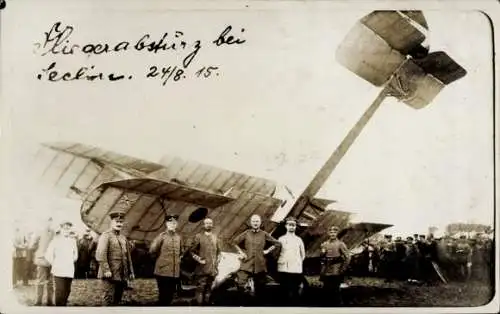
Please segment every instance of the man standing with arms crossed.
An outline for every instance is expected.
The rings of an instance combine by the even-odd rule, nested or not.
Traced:
[[[118,211],[109,213],[111,220],[111,226],[110,230],[103,232],[99,238],[96,250],[96,259],[99,264],[98,277],[101,281],[104,287],[104,301],[105,305],[117,306],[121,300],[128,281],[134,279],[134,272],[128,243],[126,237],[121,234],[124,221],[125,213]]]
[[[198,263],[194,271],[197,283],[196,298],[197,305],[208,305],[210,302],[211,290],[212,284],[217,274],[217,268],[219,261],[221,250],[219,241],[216,236],[212,233],[213,225],[212,219],[206,218],[203,223],[204,227],[204,231],[200,233],[196,234],[192,245],[190,251],[193,257]]]

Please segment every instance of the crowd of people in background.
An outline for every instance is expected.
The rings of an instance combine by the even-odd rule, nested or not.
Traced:
[[[494,255],[493,240],[482,234],[476,234],[473,238],[465,235],[455,236],[446,235],[438,238],[431,235],[414,234],[405,238],[397,237],[394,240],[392,235],[385,235],[383,240],[374,242],[365,241],[362,246],[362,251],[355,256],[350,266],[350,273],[366,276],[372,275],[383,277],[388,281],[397,280],[405,280],[412,283],[426,283],[431,284],[440,281],[464,281],[473,280],[487,282],[491,282],[494,271]]]
[[[52,219],[47,220],[47,228],[40,233],[30,232],[25,234],[17,227],[13,247],[13,259],[12,286],[22,285],[27,286],[29,283],[37,278],[37,269],[41,266],[48,266],[42,255],[47,248],[50,241],[55,233],[52,227]],[[96,271],[97,267],[95,257],[95,251],[97,243],[96,237],[92,235],[91,229],[87,229],[80,235],[73,231],[69,231],[69,236],[77,242],[78,254],[78,258],[75,267],[75,278],[79,279],[92,278],[96,278]]]

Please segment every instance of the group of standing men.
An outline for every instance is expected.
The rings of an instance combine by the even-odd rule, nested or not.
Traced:
[[[463,235],[458,239],[446,236],[437,239],[433,235],[428,236],[415,234],[404,239],[397,237],[394,241],[391,234],[384,235],[384,240],[377,244],[364,243],[364,250],[358,259],[363,275],[371,273],[380,274],[388,280],[406,280],[410,282],[429,283],[440,280],[437,276],[444,275],[447,280],[458,280],[463,281],[469,279],[486,280],[490,271],[492,258],[491,241],[480,239],[468,239]]]
[[[149,251],[155,261],[154,274],[158,289],[158,305],[163,306],[170,305],[180,283],[181,269],[181,262],[184,256],[188,255],[197,262],[194,272],[196,283],[195,301],[199,305],[208,305],[212,303],[211,293],[221,257],[221,240],[213,231],[213,221],[207,217],[203,222],[203,231],[195,235],[191,245],[185,247],[183,237],[177,233],[177,215],[165,215],[166,230],[158,235],[152,242]],[[300,285],[302,281],[302,265],[305,258],[305,250],[303,240],[295,234],[297,222],[292,217],[286,220],[287,233],[278,239],[273,238],[270,234],[261,229],[261,216],[253,215],[250,220],[250,228],[234,238],[232,242],[239,255],[241,263],[239,270],[236,274],[236,281],[239,292],[246,295],[249,290],[255,301],[260,299],[267,277],[266,256],[276,249],[280,250],[277,265],[279,282],[288,301],[292,304],[298,300]],[[130,251],[126,238],[121,232],[125,216],[122,212],[114,212],[110,214],[111,228],[100,236],[97,247],[96,258],[99,265],[98,276],[105,286],[104,301],[105,305],[118,305],[128,282],[135,277]],[[322,246],[323,265],[322,278],[325,286],[332,294],[332,302],[337,303],[343,273],[349,262],[349,253],[344,243],[337,238],[338,228],[334,227],[330,231],[330,237]]]
[[[294,218],[286,218],[286,234],[276,239],[260,228],[262,223],[260,216],[254,214],[250,220],[250,228],[234,238],[232,243],[239,255],[240,267],[236,274],[236,282],[239,292],[243,295],[251,295],[255,301],[260,301],[267,276],[266,256],[275,250],[279,250],[279,257],[277,261],[278,281],[289,305],[296,304],[303,277],[303,262],[305,258],[305,248],[302,239],[295,234],[297,223]],[[210,305],[213,301],[211,294],[213,285],[221,258],[221,240],[213,231],[213,221],[207,217],[203,222],[203,231],[195,235],[191,245],[185,246],[184,240],[177,230],[178,215],[166,215],[165,220],[166,230],[158,235],[151,243],[149,253],[155,262],[154,273],[158,290],[158,305],[165,306],[170,305],[179,286],[181,273],[181,261],[188,255],[197,263],[194,272],[196,283],[195,301],[199,305]],[[71,223],[66,221],[60,225],[60,235],[56,236],[51,228],[47,228],[38,239],[36,258],[37,274],[36,305],[41,305],[45,288],[47,293],[47,305],[53,305],[54,286],[55,281],[55,305],[66,305],[71,289],[71,283],[75,273],[75,263],[79,257],[75,239],[68,235]],[[98,264],[97,278],[99,278],[103,289],[103,304],[107,306],[115,306],[120,304],[125,290],[135,278],[134,268],[131,256],[131,245],[122,231],[124,224],[125,214],[119,211],[110,213],[110,229],[100,234],[95,252],[95,258]],[[321,245],[322,263],[321,279],[330,294],[328,299],[332,301],[332,305],[338,304],[342,276],[349,264],[350,256],[345,244],[337,238],[338,227],[332,227],[329,232],[329,239]]]

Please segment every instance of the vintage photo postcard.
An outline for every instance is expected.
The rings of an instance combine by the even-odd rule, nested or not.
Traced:
[[[68,311],[77,308],[99,312],[118,307],[122,310],[191,311],[209,309],[217,311],[287,309],[293,311],[387,312],[498,312],[496,243],[495,136],[496,81],[495,44],[499,5],[494,1],[379,2],[307,1],[184,1],[10,0],[0,2],[1,107],[0,198],[2,221],[2,238],[0,312]]]

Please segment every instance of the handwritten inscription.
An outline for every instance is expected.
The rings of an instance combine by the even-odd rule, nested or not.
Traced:
[[[146,65],[144,73],[128,73],[126,69],[122,69],[108,73],[98,70],[94,64],[85,64],[73,69],[62,69],[56,60],[51,60],[48,65],[40,70],[36,75],[37,80],[52,82],[87,81],[108,81],[112,82],[128,80],[132,80],[138,77],[158,81],[164,86],[169,82],[178,82],[189,77],[206,79],[220,76],[220,65],[209,64],[193,66],[204,46],[202,39],[188,40],[182,31],[165,32],[160,36],[156,37],[148,33],[143,35],[135,40],[125,40],[113,42],[76,43],[71,39],[75,30],[74,26],[69,25],[63,26],[62,22],[55,22],[48,32],[44,32],[43,40],[34,44],[35,48],[34,53],[42,57],[62,58],[80,54],[89,57],[95,57],[103,55],[119,55],[127,53],[149,53],[153,54],[168,53],[180,58],[178,64],[156,65]],[[207,44],[219,48],[242,45],[247,41],[242,37],[245,31],[242,27],[237,33],[229,24]]]

